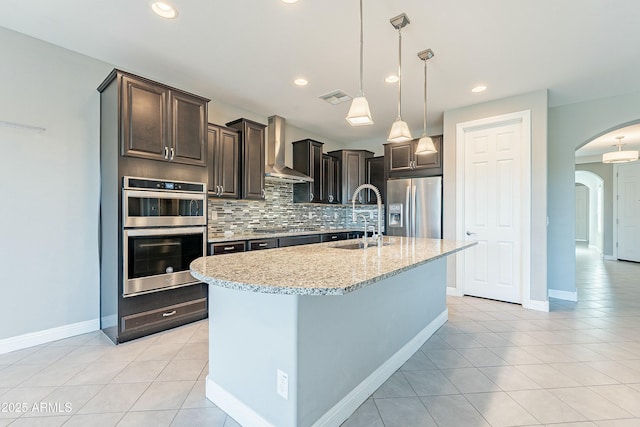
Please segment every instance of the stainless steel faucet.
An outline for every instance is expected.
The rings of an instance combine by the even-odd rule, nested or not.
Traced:
[[[375,193],[377,200],[377,230],[374,230],[374,236],[377,246],[382,246],[382,233],[381,228],[382,214],[382,210],[381,193],[376,186],[366,183],[357,187],[354,192],[352,198],[352,218],[353,222],[357,222],[357,217],[360,215],[356,215],[355,206],[355,201],[358,195],[358,193],[364,189],[371,189]],[[366,218],[365,219],[365,231],[364,238],[366,242],[367,234]]]

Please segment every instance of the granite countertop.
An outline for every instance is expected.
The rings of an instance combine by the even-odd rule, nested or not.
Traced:
[[[280,248],[267,250],[244,252],[199,258],[193,261],[190,266],[192,276],[208,284],[232,289],[265,293],[307,295],[338,295],[345,294],[428,262],[465,249],[476,244],[476,242],[419,238],[389,237],[385,236],[384,241],[391,244],[382,247],[372,246],[366,249],[342,249],[338,247],[353,244],[359,240],[350,240]]]
[[[257,232],[235,233],[232,235],[226,236],[222,234],[208,235],[208,243],[219,243],[235,241],[250,240],[264,239],[281,237],[305,235],[321,234],[345,232],[362,231],[362,228],[358,229],[351,228],[347,229],[329,229],[326,228],[322,229],[301,229],[285,231],[263,232]]]

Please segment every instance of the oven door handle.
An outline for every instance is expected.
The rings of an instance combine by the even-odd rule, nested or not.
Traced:
[[[182,244],[179,242],[173,242],[169,243],[156,243],[140,244],[139,246],[140,248],[151,247],[170,246],[179,246]]]

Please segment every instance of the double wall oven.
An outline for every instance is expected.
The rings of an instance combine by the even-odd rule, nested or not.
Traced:
[[[141,178],[124,176],[122,189],[123,259],[123,298],[131,297],[148,293],[190,285],[198,282],[189,274],[189,265],[194,259],[206,255],[207,227],[206,184],[200,183]]]

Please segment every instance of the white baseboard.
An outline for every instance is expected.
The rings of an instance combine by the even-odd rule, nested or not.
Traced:
[[[82,334],[95,331],[100,329],[100,319],[94,319],[86,321],[71,324],[49,329],[21,335],[0,340],[0,354],[2,354],[42,344]]]
[[[242,426],[269,427],[275,427],[242,401],[238,399],[211,379],[209,374],[206,379],[206,397],[231,417]]]
[[[448,312],[446,308],[442,313],[392,356],[314,423],[312,427],[329,427],[338,426],[354,413],[357,408],[414,354],[448,319]],[[240,424],[248,426],[265,427],[274,427],[273,425],[240,400],[212,380],[207,375],[206,386],[206,397]]]
[[[456,296],[460,297],[463,296],[462,292],[460,288],[451,287],[447,287],[446,290],[446,294],[449,296]]]
[[[561,290],[549,289],[548,291],[548,295],[550,298],[554,298],[568,301],[572,301],[574,302],[578,301],[577,295],[577,291],[565,291]]]
[[[549,302],[547,301],[531,300],[527,300],[522,303],[523,308],[528,309],[545,312],[549,312]]]

